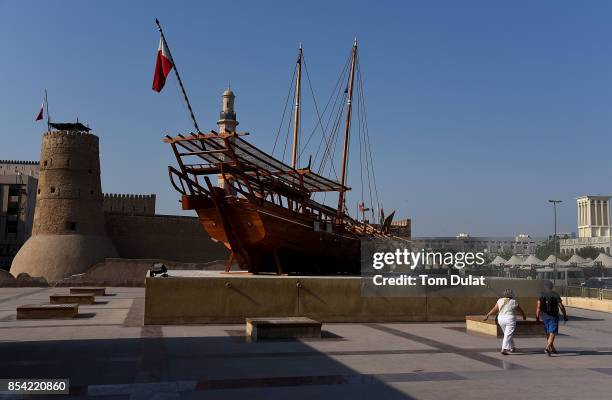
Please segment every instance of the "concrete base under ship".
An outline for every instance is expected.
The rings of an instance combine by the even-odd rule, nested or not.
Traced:
[[[169,277],[146,278],[145,313],[144,324],[167,325],[221,323],[244,323],[247,317],[306,317],[323,322],[408,322],[431,321],[464,321],[466,315],[484,315],[496,301],[504,288],[512,288],[525,311],[534,311],[541,285],[541,281],[497,278],[491,280],[481,292],[476,292],[473,286],[453,288],[453,293],[449,295],[432,292],[412,297],[365,297],[362,292],[362,278],[358,276],[299,276],[253,275],[242,273],[226,273],[215,271],[172,271]]]

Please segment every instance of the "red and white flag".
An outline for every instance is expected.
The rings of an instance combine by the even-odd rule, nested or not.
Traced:
[[[38,121],[43,119],[44,117],[44,108],[45,102],[43,98],[43,101],[40,107],[40,109],[35,119],[35,121]]]
[[[171,70],[174,65],[168,49],[165,42],[161,36],[158,50],[154,75],[152,89],[157,92],[161,91],[165,85],[166,79]]]

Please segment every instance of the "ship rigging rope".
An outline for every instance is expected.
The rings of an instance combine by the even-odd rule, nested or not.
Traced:
[[[324,170],[327,162],[330,161],[330,170],[334,164],[334,155],[335,155],[339,137],[339,128],[343,119],[344,112],[347,107],[348,87],[348,82],[345,88],[346,89],[342,90],[342,86],[338,86],[340,90],[337,90],[329,120],[326,128],[326,130],[333,117],[333,122],[331,138],[327,144],[324,151],[319,168],[322,173],[325,174]],[[352,54],[349,54],[339,77],[339,81],[342,82],[349,79],[349,72]],[[325,201],[328,193],[323,193],[323,204]]]
[[[330,160],[328,169],[327,167],[327,172],[323,172],[324,175],[329,175],[332,168],[334,164],[334,154],[336,154],[336,150],[339,140],[339,127],[340,127],[345,108],[343,106],[346,102],[346,93],[344,96],[340,97],[341,99],[339,103],[339,111],[335,120],[332,133],[332,141],[330,141],[330,145],[333,144],[333,146],[326,149],[327,157],[324,152],[324,155],[319,170],[324,171],[326,163]],[[328,193],[323,193],[323,202],[325,202],[326,197]]]
[[[358,127],[359,149],[359,159],[360,165],[363,165],[363,158],[362,160],[364,150],[363,145],[364,140],[362,138],[363,134],[361,114],[358,112]],[[361,199],[361,204],[360,202],[361,207],[365,207],[364,196],[364,186],[363,168],[360,168]],[[359,206],[358,211],[357,220],[359,217]],[[362,215],[365,214],[365,211],[362,211]]]
[[[333,143],[336,148],[337,134],[345,104],[347,89],[343,90],[341,85],[348,73],[350,65],[351,55],[349,54],[339,76],[338,82],[329,100],[333,99],[332,107],[328,121],[325,127],[325,131],[329,128],[329,124],[333,121],[332,130],[329,141],[326,144],[319,167],[319,171],[324,172],[323,169],[329,158],[333,158],[335,151],[331,151],[332,145]],[[315,161],[317,159],[321,148],[322,142],[320,142],[314,157]]]
[[[305,59],[302,60],[305,68],[306,74],[318,119],[317,125],[315,127],[311,132],[300,153],[301,154],[305,151],[316,131],[317,127],[319,127],[323,137],[326,147],[330,146],[331,138],[327,139],[326,131],[329,125],[331,118],[334,114],[333,112],[330,113],[330,117],[327,122],[324,129],[322,120],[335,94],[336,94],[336,100],[339,93],[339,89],[343,79],[344,74],[340,74],[328,99],[322,113],[320,113],[317,105],[316,98],[312,85]],[[314,156],[314,162],[317,158],[323,141],[320,141]],[[348,71],[348,67],[350,60],[348,56],[342,71]],[[333,171],[337,180],[337,173],[334,166]],[[335,110],[335,105],[331,107]]]
[[[336,152],[339,136],[339,129],[342,121],[342,117],[344,113],[344,106],[346,95],[338,96],[338,111],[332,127],[331,139],[325,149],[323,153],[321,161],[319,165],[319,170],[324,171],[326,164],[330,162],[330,170],[333,163],[333,159]]]
[[[293,92],[294,85],[296,72],[297,72],[297,63],[294,68],[287,97],[285,103],[280,123],[276,134],[272,151],[272,154],[274,154],[279,136],[283,125],[289,101]]]
[[[365,93],[364,86],[359,59],[357,59],[358,97],[358,103],[361,110],[359,113],[363,122],[363,127],[365,134],[364,136],[365,140],[364,147],[367,152],[366,155],[366,161],[371,209],[373,221],[374,219],[374,203],[372,197],[372,184],[374,187],[374,192],[378,213],[381,208],[381,205],[378,192],[372,154],[372,147],[369,133],[365,101]]]
[[[313,167],[318,161],[318,174],[325,176],[334,176],[338,181],[338,176],[334,163],[339,140],[343,117],[348,108],[347,102],[348,94],[348,83],[344,89],[341,84],[349,79],[352,50],[347,57],[332,91],[322,111],[318,105],[305,57],[302,54],[302,62],[317,118],[316,124],[305,141],[298,140],[298,160],[305,153],[317,131],[321,132],[321,137],[314,155],[310,155]],[[361,187],[360,193],[361,203],[365,208],[365,200],[368,196],[372,220],[375,220],[375,215],[380,213],[381,207],[374,168],[372,153],[372,143],[369,133],[365,102],[364,86],[359,57],[356,58],[355,90],[353,106],[357,115],[357,132],[359,147],[360,181]],[[293,72],[280,123],[275,136],[272,154],[274,153],[285,124],[285,119],[288,114],[282,155],[281,159],[284,163],[291,132],[295,107],[287,114],[287,109],[291,100],[295,97],[297,66],[296,62]],[[346,179],[348,181],[350,157],[347,156]],[[328,194],[323,192],[323,204]],[[352,136],[348,136],[350,149]],[[300,118],[300,129],[304,119]],[[318,193],[313,193],[313,199],[317,197]]]
[[[292,122],[293,122],[291,118],[289,118],[289,122],[287,125],[287,131],[285,137],[285,142],[284,146],[281,160],[283,161],[281,162],[285,162],[285,157],[289,140],[291,129],[293,125]],[[295,97],[295,92],[297,89],[297,85],[295,85],[294,88],[293,92],[291,92],[291,97]]]

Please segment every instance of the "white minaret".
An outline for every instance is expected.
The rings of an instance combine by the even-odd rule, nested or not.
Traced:
[[[238,122],[236,119],[236,113],[234,109],[234,104],[235,96],[228,85],[228,89],[223,92],[222,99],[222,110],[220,113],[220,118],[217,122],[219,133],[231,132],[235,132]]]
[[[228,84],[228,88],[223,92],[222,99],[222,110],[220,113],[220,118],[217,122],[219,134],[234,132],[236,132],[236,127],[239,123],[236,119],[236,113],[234,109],[234,104],[235,96]],[[218,186],[226,189],[227,194],[233,194],[230,189],[230,185],[226,186],[222,175],[218,174]],[[233,142],[235,138],[229,138],[229,141]]]

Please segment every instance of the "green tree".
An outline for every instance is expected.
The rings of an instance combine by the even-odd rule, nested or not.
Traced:
[[[513,255],[512,251],[510,250],[504,250],[503,252],[499,253],[499,256],[506,260],[510,259]]]
[[[556,244],[552,237],[549,237],[548,239],[540,244],[536,248],[536,257],[541,260],[544,260],[550,256],[555,254],[555,246],[558,255],[559,253],[559,249],[558,240]]]
[[[591,246],[587,246],[577,251],[576,253],[580,256],[584,258],[590,258],[594,260],[601,252],[600,250],[596,248]]]

